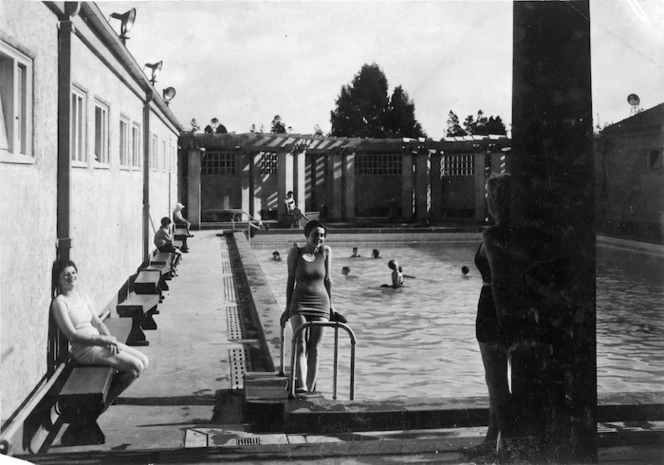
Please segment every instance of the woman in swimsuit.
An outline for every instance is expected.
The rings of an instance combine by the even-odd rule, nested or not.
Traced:
[[[331,307],[331,282],[330,278],[331,260],[331,248],[323,245],[326,234],[326,227],[316,219],[305,224],[304,232],[307,242],[303,247],[295,247],[290,250],[287,260],[288,273],[286,294],[287,298],[286,309],[282,315],[281,322],[283,327],[289,319],[294,333],[305,322],[320,321],[328,321]],[[324,333],[324,327],[313,326],[309,330],[309,338],[305,338],[303,332],[296,345],[295,388],[296,393],[314,392],[316,383],[319,364],[319,351]]]
[[[110,405],[117,397],[135,381],[148,366],[149,362],[147,357],[142,353],[117,341],[115,337],[111,335],[105,324],[100,320],[87,297],[76,289],[77,279],[77,268],[73,261],[60,259],[55,261],[52,271],[55,293],[56,295],[51,304],[51,312],[60,330],[71,344],[71,355],[79,363],[83,365],[104,365],[114,367],[118,372],[113,379],[106,400],[106,406]]]

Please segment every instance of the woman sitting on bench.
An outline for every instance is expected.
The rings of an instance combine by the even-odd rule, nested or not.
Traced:
[[[73,261],[59,259],[54,262],[52,273],[55,299],[51,302],[51,312],[60,330],[71,344],[71,356],[82,365],[103,365],[115,368],[118,372],[113,378],[106,400],[106,408],[125,390],[135,381],[148,366],[149,362],[147,357],[137,350],[117,341],[94,311],[88,298],[76,289],[77,277],[77,268]]]

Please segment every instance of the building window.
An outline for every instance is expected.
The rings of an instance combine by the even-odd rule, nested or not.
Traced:
[[[263,152],[261,160],[261,175],[273,174],[277,174],[277,168],[278,164],[277,160],[278,158],[276,153],[272,152]]]
[[[109,163],[108,150],[108,126],[109,122],[108,117],[108,107],[101,102],[95,101],[95,143],[94,150],[96,162],[107,165]]]
[[[166,143],[166,141],[162,141],[162,171],[166,171],[167,163]]]
[[[86,119],[85,115],[86,101],[86,97],[85,93],[77,89],[73,89],[71,96],[71,114],[70,137],[70,151],[72,161],[82,163],[87,162],[85,142],[85,133]]]
[[[140,126],[133,123],[131,131],[131,166],[136,167],[141,167],[141,135]]]
[[[155,170],[159,169],[158,168],[158,137],[155,133],[152,136],[152,141],[150,157],[150,169]]]
[[[645,151],[646,161],[646,167],[647,171],[662,171],[664,166],[663,164],[662,155],[663,149],[650,149]]]
[[[403,160],[401,155],[395,154],[391,155],[379,154],[358,154],[355,159],[355,174],[360,175],[389,176],[400,176],[402,173]]]
[[[236,175],[236,154],[233,152],[207,152],[202,156],[201,169],[201,175]]]
[[[9,160],[8,156],[11,155],[13,159],[18,161],[27,160],[33,161],[31,148],[32,134],[32,111],[33,101],[32,78],[33,63],[31,59],[4,43],[0,41],[0,155]]]
[[[130,162],[129,157],[129,121],[124,118],[120,120],[119,133],[120,136],[119,145],[120,165],[124,167],[128,167]]]
[[[470,154],[456,155],[443,155],[441,158],[441,176],[474,176],[474,155]]]

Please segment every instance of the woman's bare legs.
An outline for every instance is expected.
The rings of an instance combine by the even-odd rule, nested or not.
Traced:
[[[300,335],[296,344],[296,362],[295,371],[296,377],[295,386],[296,390],[302,388],[311,391],[315,388],[318,373],[319,361],[319,350],[324,333],[324,327],[310,327],[308,331],[310,337],[306,337],[307,330],[304,330]],[[292,328],[294,334],[299,327],[306,323],[307,319],[301,315],[293,315],[290,319]],[[310,321],[327,321],[323,318],[310,317]]]
[[[309,338],[307,342],[307,371],[306,384],[308,392],[313,392],[315,388],[316,384],[319,366],[319,349],[321,345],[325,330],[325,327],[315,326],[310,328]],[[326,321],[324,318],[312,318],[311,321]]]
[[[120,344],[120,352],[112,356],[105,360],[107,364],[118,370],[111,383],[106,401],[106,408],[125,390],[136,380],[149,365],[149,360],[144,354],[124,344]]]

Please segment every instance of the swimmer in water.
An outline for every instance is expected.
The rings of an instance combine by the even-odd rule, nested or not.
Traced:
[[[352,255],[349,257],[354,258],[360,258],[361,256],[358,251],[358,248],[356,247],[355,246],[352,250]]]
[[[372,258],[380,258],[379,254],[380,254],[379,250],[377,249],[373,249],[372,254]]]
[[[281,261],[281,257],[278,251],[274,251],[272,255],[274,261]]]
[[[352,275],[350,274],[351,270],[350,267],[346,266],[343,266],[341,271],[342,273],[346,278],[347,279],[354,279],[358,277],[356,275]]]
[[[393,270],[391,275],[392,281],[391,285],[384,284],[380,287],[386,287],[399,288],[404,286],[404,277],[401,271],[401,267],[396,260],[390,260],[387,265],[392,270]]]

